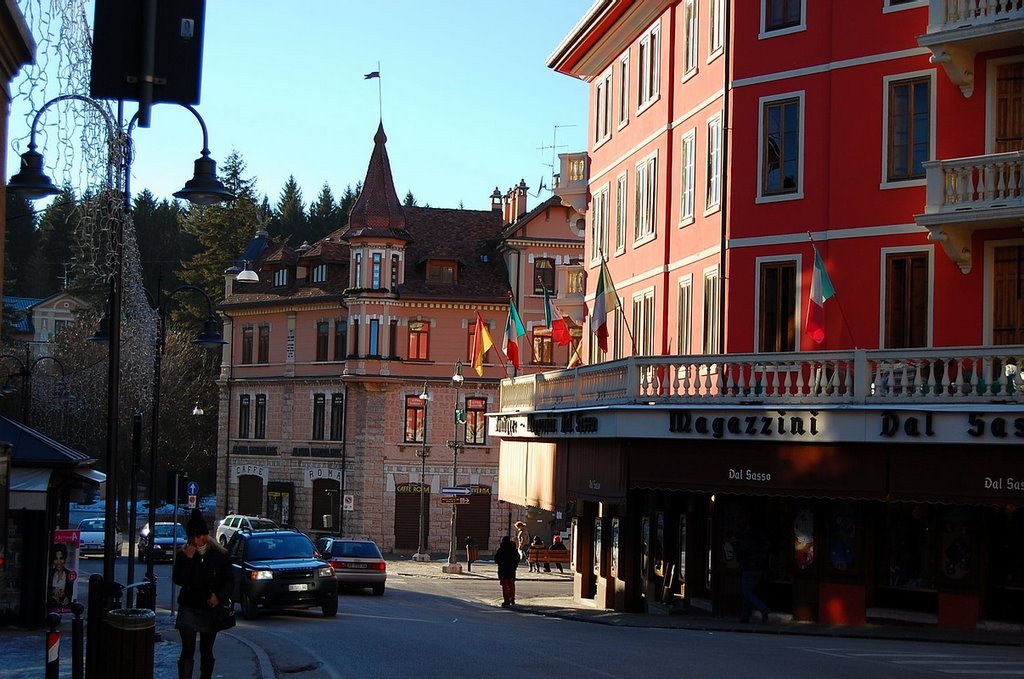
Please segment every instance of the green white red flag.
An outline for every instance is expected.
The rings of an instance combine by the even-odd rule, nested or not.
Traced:
[[[509,304],[509,308],[502,348],[503,352],[517,372],[520,368],[519,338],[526,334],[525,327],[511,298]]]
[[[828,299],[836,295],[826,268],[816,247],[812,244],[814,255],[814,265],[812,273],[808,307],[806,318],[806,331],[808,335],[815,343],[820,344],[825,340],[825,319],[824,306]]]
[[[598,345],[603,352],[608,352],[608,341],[609,333],[607,317],[608,311],[618,305],[618,295],[611,277],[607,270],[606,263],[602,261],[597,283],[594,304],[594,310],[591,320],[591,327],[597,338]]]
[[[564,346],[570,344],[572,340],[567,323],[559,310],[555,304],[550,298],[549,292],[545,286],[544,292],[545,302],[545,326],[551,330],[553,341],[559,346]]]

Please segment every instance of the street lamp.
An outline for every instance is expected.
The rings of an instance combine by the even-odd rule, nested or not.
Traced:
[[[207,317],[202,329],[191,342],[209,349],[218,349],[226,343],[219,329],[219,324],[214,313],[212,300],[202,289],[191,285],[181,285],[171,291],[162,300],[159,279],[156,300],[150,300],[152,307],[157,313],[157,336],[154,354],[154,381],[152,409],[149,468],[150,494],[148,519],[151,533],[155,530],[155,488],[160,430],[160,399],[162,372],[162,358],[166,343],[166,327],[167,305],[174,296],[185,291],[197,293],[205,299],[207,307]],[[149,584],[147,595],[150,599],[150,608],[156,611],[156,577],[154,571],[154,552],[151,539],[146,561],[147,570],[145,578]],[[193,416],[203,415],[204,411],[197,402],[192,412]]]
[[[425,562],[431,560],[426,548],[425,497],[424,487],[425,483],[425,465],[429,452],[427,448],[427,427],[428,403],[431,399],[428,390],[426,381],[424,381],[423,390],[419,397],[423,403],[423,429],[422,446],[420,452],[417,454],[421,461],[421,471],[419,487],[419,540],[418,551],[413,556],[413,561]]]
[[[104,583],[103,604],[105,608],[119,598],[120,589],[115,582],[113,546],[116,538],[117,450],[119,427],[119,414],[123,259],[125,214],[130,211],[131,201],[129,186],[132,159],[130,134],[138,118],[137,113],[125,128],[119,111],[117,123],[98,100],[82,95],[72,94],[55,97],[41,106],[32,121],[28,149],[21,157],[21,170],[8,181],[7,190],[32,200],[57,195],[60,191],[45,174],[42,154],[37,151],[36,137],[39,120],[44,112],[58,102],[74,100],[87,104],[98,112],[106,127],[108,147],[106,189],[120,194],[120,201],[112,201],[111,262],[107,337],[109,341],[107,386],[106,445],[107,500],[105,509],[104,553],[103,576]],[[196,117],[203,132],[203,149],[195,164],[195,175],[175,196],[200,205],[234,199],[234,195],[216,179],[214,161],[209,157],[207,128],[199,113],[190,105],[180,104]]]
[[[6,354],[0,355],[0,359],[9,359],[15,361],[20,367],[19,371],[9,374],[7,380],[0,389],[0,393],[5,395],[15,393],[17,390],[12,381],[16,377],[22,378],[22,422],[27,426],[31,426],[31,382],[32,374],[38,364],[45,360],[55,361],[59,369],[61,378],[60,394],[63,400],[66,391],[64,383],[66,376],[66,368],[61,360],[53,356],[40,356],[34,360],[30,360],[29,351],[26,346],[26,355],[24,360],[13,354]]]
[[[457,486],[458,451],[462,444],[459,440],[459,424],[466,423],[465,412],[459,406],[459,397],[464,378],[462,374],[462,360],[456,362],[455,371],[451,379],[455,389],[454,412],[454,439],[447,442],[448,447],[452,448],[453,454],[452,486]],[[458,505],[453,503],[451,513],[450,542],[448,562],[442,569],[444,573],[462,573],[461,565],[456,562],[456,535],[457,509]]]

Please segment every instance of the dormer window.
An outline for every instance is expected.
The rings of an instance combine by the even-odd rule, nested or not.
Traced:
[[[310,269],[309,280],[312,283],[323,283],[327,281],[327,264],[319,264],[314,266]]]
[[[456,281],[456,262],[451,260],[431,260],[427,266],[427,279],[430,284],[435,285],[453,285]]]
[[[288,285],[289,281],[289,272],[287,268],[282,268],[275,271],[274,278],[274,287],[284,287]]]

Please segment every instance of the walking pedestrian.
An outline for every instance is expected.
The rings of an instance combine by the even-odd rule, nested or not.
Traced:
[[[216,541],[211,539],[208,526],[199,509],[194,509],[186,525],[187,542],[175,557],[172,574],[173,582],[181,587],[177,600],[179,607],[176,625],[181,637],[182,646],[178,664],[178,679],[191,679],[193,675],[194,659],[197,634],[199,638],[200,658],[200,679],[212,679],[215,661],[213,650],[217,632],[214,622],[213,608],[230,599],[233,584],[231,567],[224,548]]]
[[[530,536],[527,530],[526,525],[523,521],[518,521],[514,524],[517,530],[515,541],[515,545],[519,551],[522,560],[527,560],[530,544]]]
[[[520,554],[509,536],[504,536],[497,551],[494,555],[494,560],[497,566],[499,580],[502,590],[503,602],[502,607],[507,608],[515,604],[515,589],[516,571],[520,561]]]

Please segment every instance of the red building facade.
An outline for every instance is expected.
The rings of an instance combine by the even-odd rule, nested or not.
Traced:
[[[851,3],[600,0],[548,59],[550,68],[590,82],[590,145],[587,153],[563,155],[563,177],[581,170],[559,195],[587,213],[588,301],[594,297],[599,263],[605,260],[622,309],[607,316],[613,332],[607,354],[584,329],[589,367],[504,382],[494,432],[503,432],[502,467],[545,470],[518,484],[502,484],[502,499],[567,507],[576,512],[576,595],[609,607],[633,609],[682,600],[730,616],[740,609],[737,537],[752,526],[768,540],[765,597],[783,616],[846,624],[891,617],[970,627],[993,621],[1018,621],[1024,575],[1024,518],[1019,505],[1024,420],[1018,376],[1024,341],[1024,237],[1021,232],[1021,92],[1016,75],[1024,65],[1024,49],[1009,36],[1024,22],[1024,7],[922,0]],[[816,251],[835,294],[824,301],[821,343],[808,330]]]

